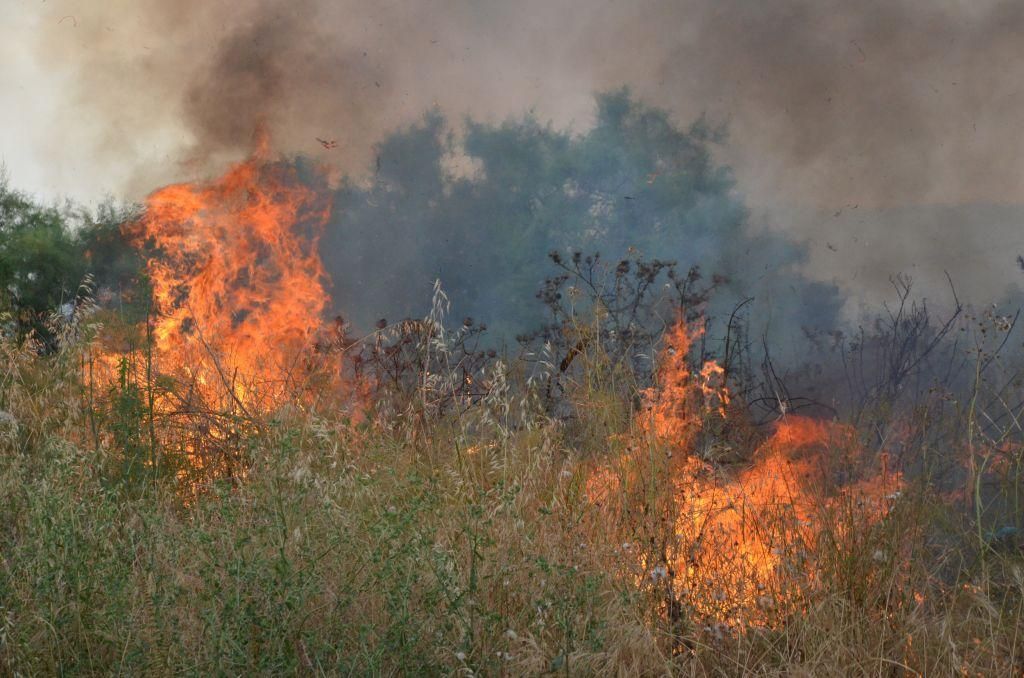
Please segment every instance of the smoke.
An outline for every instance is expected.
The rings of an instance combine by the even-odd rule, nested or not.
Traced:
[[[986,242],[1013,242],[1024,184],[1024,138],[1017,129],[1023,113],[1024,4],[997,0],[895,0],[853,4],[839,0],[702,0],[617,2],[565,1],[348,2],[292,0],[51,0],[35,9],[39,23],[30,48],[42,68],[63,78],[57,104],[36,151],[40,162],[59,162],[70,155],[87,159],[91,171],[66,178],[65,190],[96,177],[112,177],[104,188],[135,199],[167,181],[212,173],[247,152],[256,123],[266,122],[281,152],[309,156],[341,172],[366,177],[374,170],[375,144],[435,106],[455,120],[464,115],[493,122],[531,110],[542,120],[582,132],[594,123],[592,93],[628,84],[640,99],[665,108],[683,125],[704,112],[729,124],[730,141],[719,153],[735,170],[739,187],[757,222],[811,244],[806,270],[825,280],[836,279],[852,296],[874,294],[878,278],[915,266],[930,280],[944,269],[982,294],[1001,293],[1013,276],[1015,252],[993,252],[991,261],[963,260],[958,251],[984,252]],[[957,208],[944,214],[941,247],[921,244],[936,231],[926,212],[905,216],[921,206]],[[877,243],[875,248],[837,248],[860,232]],[[855,211],[858,218],[832,219],[837,210]],[[998,219],[986,218],[993,205],[1006,205]],[[337,149],[324,149],[315,138],[337,141]]]
[[[1017,201],[1022,193],[1018,145],[1001,146],[1024,102],[1015,82],[1022,72],[1024,51],[1018,38],[1024,23],[1024,7],[1020,3],[899,1],[862,3],[793,1],[754,3],[727,0],[701,12],[699,39],[673,47],[662,68],[666,88],[672,93],[705,102],[732,118],[735,134],[752,137],[753,144],[737,143],[739,163],[753,185],[767,191],[784,190],[789,201],[806,205],[882,207],[912,203]],[[786,177],[764,170],[773,165]]]

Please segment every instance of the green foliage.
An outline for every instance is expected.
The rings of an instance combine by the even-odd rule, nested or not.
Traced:
[[[439,111],[428,112],[419,123],[388,135],[377,147],[376,173],[370,183],[347,179],[334,195],[334,216],[320,242],[320,254],[333,281],[332,298],[337,311],[366,331],[380,318],[421,317],[429,305],[431,285],[439,278],[453,299],[455,315],[483,320],[502,340],[538,329],[545,311],[534,299],[549,274],[548,252],[600,252],[609,263],[631,256],[676,262],[682,272],[698,264],[709,280],[717,274],[728,283],[719,287],[707,316],[721,320],[737,300],[756,292],[763,316],[771,315],[777,327],[829,326],[839,307],[835,288],[805,281],[796,270],[806,250],[779,235],[752,230],[729,168],[714,160],[714,151],[725,135],[703,118],[683,127],[667,111],[646,105],[624,89],[596,96],[594,124],[583,132],[555,128],[530,115],[496,124],[466,120],[458,138]],[[117,308],[135,321],[144,317],[148,296],[141,255],[125,239],[120,228],[136,211],[107,204],[92,212],[70,206],[44,207],[0,182],[0,309],[11,311],[19,337],[34,332],[52,347],[43,322],[47,314],[76,299],[84,276],[91,275],[100,305]],[[307,161],[298,159],[301,177],[321,184]]]
[[[140,322],[149,310],[150,290],[144,271],[144,253],[127,240],[122,231],[122,225],[135,217],[139,210],[135,207],[119,207],[109,202],[100,205],[93,213],[81,210],[76,215],[74,231],[77,247],[83,262],[97,289],[98,301],[104,306],[116,306],[127,322]]]
[[[100,429],[110,435],[115,468],[110,475],[117,485],[130,490],[136,490],[146,482],[154,479],[159,469],[149,429],[151,413],[145,384],[139,384],[135,377],[137,371],[132,364],[134,356],[125,356],[120,359],[116,383],[110,386],[105,398],[95,406],[94,416]]]
[[[86,272],[77,245],[76,238],[68,227],[65,214],[54,207],[42,207],[35,204],[25,196],[9,189],[5,180],[0,180],[0,307],[13,313],[19,334],[23,336],[30,331],[43,332],[43,323],[48,313],[75,299],[77,289]]]
[[[5,177],[0,175],[0,310],[11,313],[13,325],[5,329],[22,338],[32,334],[51,350],[55,339],[48,328],[47,316],[78,302],[83,291],[82,285],[89,277],[106,302],[121,302],[120,306],[137,316],[147,297],[141,274],[142,259],[121,235],[120,224],[132,214],[131,210],[117,208],[108,203],[99,207],[94,214],[68,205],[61,207],[40,205],[28,196],[10,188]],[[132,294],[142,282],[143,287]]]
[[[544,310],[532,299],[548,273],[546,258],[549,251],[601,251],[610,261],[625,256],[632,246],[651,258],[678,260],[683,271],[695,264],[742,281],[757,265],[750,260],[769,245],[779,267],[800,259],[801,250],[777,238],[751,235],[746,227],[746,211],[735,192],[731,171],[713,161],[712,151],[723,135],[703,120],[681,129],[664,110],[650,108],[622,90],[597,96],[595,125],[583,134],[552,128],[530,115],[496,125],[466,120],[464,137],[458,142],[439,112],[430,113],[417,125],[388,137],[378,148],[378,171],[369,187],[348,183],[337,193],[335,219],[322,241],[322,252],[335,283],[334,297],[339,309],[367,327],[380,315],[421,316],[432,281],[439,278],[452,297],[456,315],[478,317],[507,337],[536,328]]]

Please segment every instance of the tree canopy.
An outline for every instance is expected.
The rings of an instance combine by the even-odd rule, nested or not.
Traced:
[[[124,294],[138,286],[141,263],[139,256],[121,237],[120,225],[130,212],[105,203],[93,213],[67,204],[61,206],[40,204],[29,196],[10,188],[6,176],[0,176],[0,312],[9,315],[3,329],[22,337],[32,334],[45,343],[51,341],[46,320],[50,314],[75,301],[83,294],[98,292],[111,296]],[[84,289],[82,284],[91,280],[95,289]]]
[[[680,272],[697,265],[716,284],[708,315],[722,317],[740,298],[758,297],[747,309],[799,331],[805,323],[831,327],[840,303],[835,287],[805,280],[797,270],[806,250],[780,234],[752,228],[730,170],[713,156],[725,133],[704,118],[682,127],[665,111],[645,104],[623,89],[596,96],[593,126],[581,132],[557,128],[530,114],[496,124],[467,119],[458,129],[437,110],[427,112],[419,122],[390,134],[377,145],[376,171],[368,182],[348,177],[334,192],[333,213],[319,247],[332,281],[334,309],[365,331],[379,318],[421,317],[428,310],[433,282],[439,278],[453,302],[453,313],[485,322],[506,340],[542,324],[546,307],[535,298],[553,272],[549,253],[599,253],[607,263],[629,258],[677,262]],[[134,211],[107,204],[93,212],[72,206],[43,206],[0,181],[0,310],[8,311],[19,334],[43,331],[45,315],[75,298],[88,274],[102,300],[144,300],[141,256],[126,241],[119,227]],[[306,160],[298,158],[300,173],[327,190]]]
[[[377,171],[369,185],[348,181],[336,192],[334,218],[322,243],[322,254],[333,277],[336,307],[366,327],[379,315],[419,316],[428,302],[432,280],[440,278],[460,315],[478,317],[508,336],[535,326],[543,310],[533,297],[550,271],[547,252],[577,250],[601,253],[607,261],[638,252],[647,257],[676,260],[683,268],[695,265],[729,280],[724,297],[735,298],[765,284],[762,273],[771,272],[777,285],[794,285],[803,249],[778,235],[752,232],[730,169],[714,160],[713,151],[725,133],[703,118],[686,127],[679,126],[666,111],[643,104],[624,89],[596,96],[595,124],[585,132],[575,133],[543,124],[532,114],[495,125],[467,119],[459,138],[439,111],[429,112],[419,123],[391,135],[378,146]],[[801,293],[815,298],[815,313],[835,313],[834,291],[822,285]]]

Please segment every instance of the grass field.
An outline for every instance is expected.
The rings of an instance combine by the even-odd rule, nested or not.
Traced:
[[[89,385],[87,343],[69,341],[61,352],[44,358],[6,343],[0,361],[0,672],[11,675],[141,674],[574,675],[1016,675],[1024,668],[1024,559],[1010,532],[1002,542],[981,535],[970,511],[941,495],[922,474],[906,478],[881,510],[866,511],[864,494],[805,491],[801,500],[817,506],[812,533],[778,502],[738,517],[728,528],[747,541],[705,543],[679,526],[712,478],[734,489],[752,462],[685,472],[679,459],[692,458],[643,427],[615,372],[588,355],[566,396],[575,416],[556,420],[541,408],[542,387],[499,365],[489,373],[490,393],[465,408],[427,413],[422,384],[403,408],[372,407],[359,418],[327,401],[286,403],[237,424],[231,437],[235,473],[203,473],[160,433],[150,440],[145,391],[132,391],[124,381],[101,392]],[[751,572],[749,543],[763,544],[769,533],[774,544],[770,563]],[[843,442],[817,441],[813,454],[839,456]],[[744,572],[757,579],[757,588],[743,588]]]

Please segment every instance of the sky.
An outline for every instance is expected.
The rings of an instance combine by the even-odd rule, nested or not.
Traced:
[[[13,185],[47,200],[139,199],[165,183],[208,176],[246,153],[257,121],[267,123],[279,152],[307,154],[344,172],[359,174],[372,167],[373,144],[435,105],[451,117],[498,121],[530,112],[554,125],[584,131],[593,119],[593,92],[628,85],[642,100],[667,109],[683,126],[703,114],[730,131],[719,158],[734,167],[738,190],[751,210],[751,228],[775,228],[809,244],[808,273],[866,299],[887,294],[889,274],[909,271],[928,289],[942,295],[948,270],[968,297],[994,297],[1016,283],[1016,255],[1024,250],[1024,3],[992,0],[763,0],[522,0],[382,0],[375,2],[312,0],[0,0],[0,93],[0,155]],[[324,150],[315,138],[337,139],[338,149]]]

